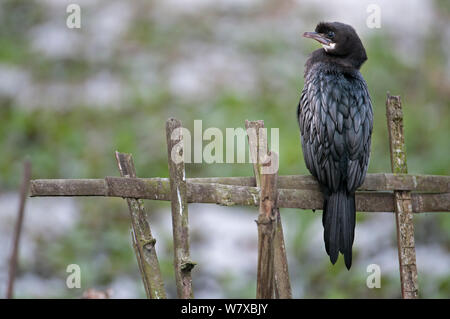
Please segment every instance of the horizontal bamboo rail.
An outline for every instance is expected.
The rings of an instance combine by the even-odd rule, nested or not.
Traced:
[[[441,212],[450,211],[450,176],[416,175],[367,174],[365,182],[356,194],[357,210],[363,212],[395,212],[393,189],[412,190],[412,207],[414,213],[427,212]],[[103,179],[44,179],[31,181],[31,196],[86,196],[127,197],[166,201],[170,201],[170,186],[168,178],[133,178],[107,177]],[[218,177],[216,178],[186,178],[188,203],[213,203],[228,206],[238,205],[247,206],[259,206],[259,189],[255,185],[255,177]],[[278,208],[322,209],[323,200],[316,181],[310,176],[294,175],[296,176],[278,176]]]
[[[367,174],[363,184],[357,191],[383,191],[406,190],[418,192],[437,193],[450,193],[450,176],[430,175],[415,175],[383,173]],[[32,196],[105,196],[105,192],[108,186],[106,180],[113,177],[107,177],[104,179],[42,179],[32,180]],[[278,182],[277,187],[284,189],[319,190],[319,185],[313,176],[309,175],[286,175],[278,177]],[[255,177],[249,176],[247,177],[217,177],[195,178],[186,178],[187,183],[202,183],[207,184],[211,183],[218,184],[256,187]],[[145,181],[151,184],[160,182],[168,184],[169,178],[160,178],[140,178],[140,180]]]

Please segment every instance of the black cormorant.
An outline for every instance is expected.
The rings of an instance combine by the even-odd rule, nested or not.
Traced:
[[[311,174],[317,178],[324,196],[322,224],[324,228],[324,239],[326,251],[332,263],[336,262],[339,252],[343,253],[346,267],[350,269],[352,261],[352,247],[354,239],[355,219],[356,212],[355,203],[355,191],[364,181],[369,161],[373,116],[371,101],[366,83],[359,71],[360,67],[367,59],[364,47],[353,27],[339,22],[319,23],[314,32],[305,32],[303,36],[317,40],[324,47],[313,52],[305,64],[305,81],[297,111],[301,134],[301,142],[305,163]]]

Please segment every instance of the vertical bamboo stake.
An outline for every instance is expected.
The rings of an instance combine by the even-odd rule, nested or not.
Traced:
[[[31,163],[28,159],[24,163],[24,172],[23,179],[20,190],[20,200],[19,204],[18,215],[15,227],[13,243],[13,247],[11,255],[9,267],[8,284],[6,296],[7,300],[13,298],[14,284],[18,255],[20,238],[23,222],[25,205],[30,183],[31,173]]]
[[[411,191],[394,191],[395,208],[399,262],[401,283],[402,298],[407,299],[413,299],[418,298],[418,276],[417,272],[414,233],[413,216],[411,198]],[[386,104],[386,112],[390,143],[391,165],[393,174],[407,174],[406,150],[405,145],[403,127],[403,116],[400,96],[391,96],[388,92]]]
[[[178,298],[189,299],[194,298],[192,286],[191,270],[196,264],[190,259],[189,244],[188,206],[187,203],[187,193],[185,173],[183,140],[182,125],[180,121],[171,117],[166,123],[166,135],[168,151],[168,162],[170,182],[172,219],[174,246],[174,264]]]
[[[165,299],[166,295],[155,248],[156,240],[152,235],[150,226],[147,220],[142,199],[130,198],[126,198],[128,205],[131,219],[132,231],[132,237],[133,247],[135,251],[145,290],[148,298],[157,299]],[[121,177],[136,178],[136,174],[134,165],[131,154],[127,154],[116,152],[115,154]]]
[[[275,222],[276,227],[274,241],[274,257],[273,261],[274,265],[274,274],[275,298],[288,299],[292,298],[291,286],[289,277],[288,266],[285,247],[283,230],[280,213],[278,208],[275,204],[276,224]],[[250,121],[246,120],[246,127],[249,139],[250,158],[252,159],[257,187],[261,187],[261,168],[259,152],[260,150],[259,143],[261,142],[266,143],[266,151],[267,149],[267,141],[264,137],[260,139],[260,129],[264,128],[264,121]],[[275,192],[277,188],[275,183]]]
[[[277,173],[272,174],[260,174],[260,197],[259,214],[257,222],[258,228],[258,257],[257,280],[257,291],[256,298],[261,299],[272,299],[274,295],[274,246],[275,234],[277,227]]]
[[[260,150],[260,130],[264,128],[264,121],[260,120],[256,121],[250,121],[246,120],[245,122],[248,139],[250,155],[251,162],[253,163],[253,169],[257,187],[260,187],[261,183],[260,182],[261,175],[260,173],[261,169],[260,156],[259,152]]]
[[[290,282],[286,252],[285,246],[283,229],[279,209],[277,206],[276,211],[277,221],[276,225],[277,225],[274,242],[275,252],[274,250],[275,255],[274,256],[275,296],[278,299],[292,299],[292,294]]]

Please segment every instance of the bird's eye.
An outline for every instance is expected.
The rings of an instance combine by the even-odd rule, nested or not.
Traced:
[[[329,31],[327,34],[327,37],[332,39],[334,37],[335,33],[333,31]]]

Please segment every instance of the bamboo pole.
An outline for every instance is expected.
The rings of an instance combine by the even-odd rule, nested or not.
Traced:
[[[284,235],[280,212],[279,213],[278,202],[275,206],[276,224],[274,243],[274,286],[275,298],[288,299],[292,298],[291,288],[288,267],[286,252],[284,240]],[[248,133],[249,143],[250,156],[252,160],[255,177],[254,180],[258,188],[261,184],[260,155],[260,150],[259,143],[262,142],[266,144],[265,148],[267,151],[267,137],[260,139],[260,129],[264,128],[264,121],[250,121],[246,120],[245,125],[248,132],[253,129],[255,131]],[[278,174],[275,179],[275,185],[271,188],[277,193],[277,187],[284,184],[280,184]],[[278,197],[277,195],[276,201],[278,201]]]
[[[267,138],[265,135],[265,140],[261,133],[264,128],[264,121],[260,120],[256,121],[250,121],[246,120],[245,123],[248,139],[249,150],[250,156],[250,160],[253,164],[253,167],[255,183],[252,186],[260,187],[261,183],[260,181],[261,177],[261,172],[260,151],[262,147],[260,146],[260,142],[264,143],[265,150],[267,150]]]
[[[187,188],[185,176],[185,167],[183,157],[184,153],[183,143],[182,126],[181,121],[171,118],[166,121],[166,134],[168,154],[168,160],[170,187],[170,196],[172,215],[173,236],[174,244],[174,264],[178,298],[189,299],[194,298],[193,292],[191,271],[195,264],[190,258],[189,245],[189,236]]]
[[[277,180],[277,174],[276,172],[272,174],[260,174],[260,196],[259,213],[257,222],[258,228],[258,255],[257,278],[257,289],[256,298],[261,299],[272,299],[274,295],[274,281],[275,277],[274,272],[274,258],[275,254],[274,249],[275,234],[277,229]],[[276,153],[272,153],[272,157],[276,157]]]
[[[394,193],[396,224],[397,226],[397,238],[401,285],[402,298],[407,299],[414,299],[418,298],[418,285],[414,236],[413,211],[411,192],[402,190],[395,190]],[[388,92],[387,96],[386,107],[387,120],[389,135],[392,173],[407,174],[406,152],[403,127],[403,117],[401,101],[399,96],[391,96]]]
[[[28,159],[24,163],[23,174],[23,178],[20,190],[20,197],[18,213],[17,219],[14,232],[13,247],[10,259],[9,267],[8,282],[6,297],[8,299],[12,299],[14,294],[14,285],[15,277],[17,266],[17,262],[19,251],[19,245],[24,216],[25,205],[29,188],[31,176],[31,163]]]
[[[126,200],[128,204],[131,219],[132,231],[132,243],[137,259],[147,297],[153,299],[165,299],[166,295],[155,248],[156,240],[152,235],[150,227],[145,214],[143,201],[132,196],[127,196]],[[122,177],[129,178],[136,178],[136,174],[134,165],[131,154],[127,154],[116,152],[115,154],[119,170]]]
[[[122,178],[112,177],[107,177],[104,179],[39,179],[31,181],[31,196],[110,196],[108,191],[111,187],[120,188],[124,190],[128,188],[128,183],[133,183],[134,186],[135,181]],[[378,173],[376,174],[367,174],[364,182],[362,186],[358,188],[358,192],[365,191],[381,191],[406,190],[417,192],[432,193],[450,193],[450,176],[428,175],[417,175]],[[278,177],[277,189],[283,189],[312,190],[320,190],[318,183],[311,175],[287,175]],[[256,187],[255,177],[249,176],[247,177],[222,177],[186,178],[187,184],[197,183],[206,184],[218,184]],[[169,182],[169,178],[139,178],[138,181],[148,183],[149,187],[155,187],[164,188]],[[108,182],[113,182],[115,185],[108,185]],[[156,193],[161,190],[155,189]]]
[[[103,179],[65,180],[61,179],[43,180],[32,180],[31,185],[31,197],[44,196],[79,196],[128,197],[153,200],[170,201],[170,184],[168,178],[153,178],[149,179],[141,178],[107,177]],[[213,203],[226,206],[259,206],[259,189],[252,186],[231,185],[211,183],[191,183],[188,178],[187,187],[187,203]],[[323,201],[322,193],[318,190],[298,189],[278,189],[278,208],[293,208],[322,210]],[[372,212],[376,213],[389,212],[394,212],[394,198],[392,192],[370,192],[358,191],[356,195],[357,212]],[[412,193],[412,207],[414,213],[429,212],[450,212],[450,193],[426,193]],[[246,176],[243,180],[249,180]]]

